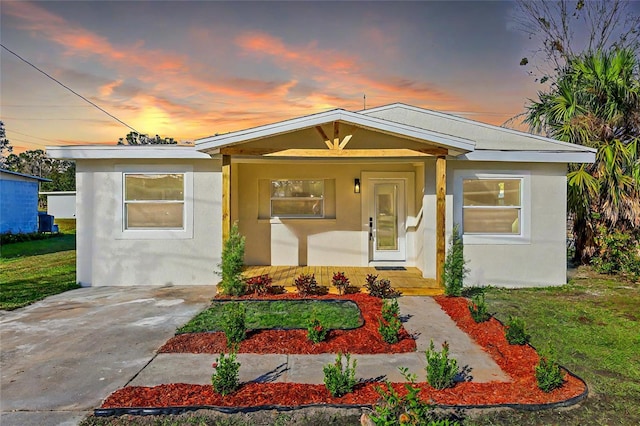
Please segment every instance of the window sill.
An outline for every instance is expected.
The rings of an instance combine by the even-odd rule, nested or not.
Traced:
[[[193,238],[192,232],[185,229],[138,229],[134,230],[125,230],[120,232],[116,239],[121,240],[168,240],[189,239]]]
[[[337,218],[267,218],[265,219],[258,219],[258,223],[282,224],[285,223],[337,223]]]
[[[531,244],[530,238],[522,235],[463,235],[463,244],[466,245],[526,245]]]

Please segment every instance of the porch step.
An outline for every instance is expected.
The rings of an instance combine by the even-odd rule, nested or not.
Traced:
[[[437,288],[403,287],[395,287],[393,288],[401,292],[403,296],[435,296],[444,294],[444,290]],[[289,293],[296,293],[296,286],[284,286],[285,290]],[[333,287],[328,288],[329,294],[333,294],[337,295],[338,293],[337,289]],[[361,292],[366,292],[365,288],[361,288]]]

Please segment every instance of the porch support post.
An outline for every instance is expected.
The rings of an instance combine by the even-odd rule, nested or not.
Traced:
[[[439,286],[444,287],[443,276],[446,249],[445,248],[446,229],[445,226],[446,204],[446,156],[438,156],[436,159],[436,280]]]
[[[231,226],[231,156],[227,155],[222,155],[222,238],[223,244],[229,238]]]

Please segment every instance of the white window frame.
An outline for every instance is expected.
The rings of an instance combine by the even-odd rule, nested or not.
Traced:
[[[307,220],[321,219],[325,219],[325,203],[326,199],[325,194],[325,179],[319,178],[294,178],[282,179],[270,179],[269,186],[269,194],[270,200],[269,211],[271,219],[309,219]],[[322,182],[322,197],[320,198],[322,202],[322,213],[320,216],[302,215],[273,215],[273,200],[282,201],[290,200],[294,201],[307,200],[309,201],[318,199],[318,197],[274,197],[272,194],[272,188],[273,182],[277,182],[280,181],[318,181]]]
[[[116,226],[118,231],[116,239],[193,239],[193,167],[186,165],[182,166],[170,165],[117,165],[115,168],[118,175],[119,190],[117,193]],[[125,176],[132,174],[182,174],[184,177],[183,182],[184,186],[183,209],[183,226],[180,228],[144,228],[126,229],[125,196]]]
[[[463,237],[464,244],[530,244],[531,238],[531,231],[530,227],[531,223],[531,179],[529,171],[497,171],[475,170],[456,170],[454,173],[454,223],[459,224]],[[464,194],[463,181],[472,179],[485,180],[520,180],[520,195],[521,199],[519,220],[520,224],[520,234],[513,234],[471,233],[465,234],[463,226],[464,202],[463,196]],[[518,208],[515,206],[495,207],[498,208]]]

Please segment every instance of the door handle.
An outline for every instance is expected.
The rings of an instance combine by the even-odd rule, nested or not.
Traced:
[[[371,217],[369,217],[369,240],[372,241],[373,241],[373,218]]]

